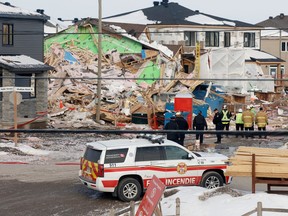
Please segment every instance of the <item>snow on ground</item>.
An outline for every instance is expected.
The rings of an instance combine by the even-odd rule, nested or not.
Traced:
[[[179,187],[172,189],[166,189],[165,193],[175,189],[179,190],[177,193],[163,198],[161,202],[161,207],[163,212],[163,216],[170,216],[175,215],[176,209],[176,198],[180,197],[180,215],[183,216],[231,216],[239,216],[252,210],[257,207],[257,202],[262,202],[263,208],[277,208],[288,209],[288,196],[284,195],[268,194],[262,191],[258,191],[254,194],[251,194],[251,191],[237,191],[243,196],[231,196],[228,192],[218,193],[212,197],[214,190],[210,190],[200,187],[193,187]],[[89,134],[57,134],[59,135],[52,134],[50,135],[32,135],[21,137],[17,148],[13,142],[3,139],[0,142],[0,162],[14,161],[31,163],[36,164],[46,164],[52,161],[65,161],[78,162],[83,152],[86,143],[98,140],[111,139],[112,136]],[[279,138],[265,141],[254,140],[248,141],[255,142],[255,146],[268,147],[281,147],[287,140],[280,137]],[[228,144],[223,144],[220,146],[232,146],[233,142],[235,150],[238,145],[243,145],[244,140],[238,139],[239,144],[235,143],[235,139],[231,139],[231,141],[227,140]],[[267,216],[288,215],[287,213],[264,212],[263,215]],[[218,149],[224,153],[228,149]],[[118,138],[115,134],[113,138]],[[212,136],[212,141],[215,139]]]
[[[233,197],[226,193],[210,197],[204,201],[200,200],[199,197],[202,197],[204,193],[210,194],[213,190],[209,190],[201,187],[178,187],[179,192],[171,196],[162,199],[161,204],[162,211],[164,216],[170,216],[175,215],[176,211],[176,198],[179,197],[180,199],[180,216],[219,216],[217,215],[225,216],[232,216],[242,215],[250,211],[254,210],[257,206],[257,202],[262,202],[262,208],[275,208],[288,209],[287,202],[288,204],[288,196],[286,195],[268,194],[264,192],[256,192],[254,195],[249,192],[242,191],[243,196]],[[262,212],[264,216],[288,215],[288,213]],[[256,216],[256,213],[252,214]]]

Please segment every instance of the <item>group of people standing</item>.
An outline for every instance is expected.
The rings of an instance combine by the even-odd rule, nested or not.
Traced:
[[[258,113],[253,105],[247,106],[245,112],[240,108],[233,118],[232,113],[228,110],[226,105],[224,105],[220,113],[217,108],[215,110],[214,108],[213,125],[214,123],[217,131],[219,131],[216,135],[217,139],[214,143],[221,143],[222,135],[220,131],[226,130],[229,131],[230,127],[230,120],[235,119],[236,131],[254,131],[254,125],[257,125],[258,131],[266,131],[266,127],[268,124],[268,117],[265,111],[260,106]],[[181,112],[177,112],[176,116],[172,116],[169,122],[165,125],[164,130],[180,130],[182,131],[190,129],[187,120],[182,116]],[[201,111],[200,110],[193,120],[193,129],[201,131],[207,130],[208,128],[206,120]],[[172,132],[167,134],[167,139],[171,140],[180,144],[184,146],[185,132]],[[203,132],[196,133],[196,140],[199,140],[201,145],[203,142]],[[240,134],[243,138],[245,134]],[[259,138],[262,138],[261,134],[259,134]],[[236,138],[240,135],[238,134],[237,133]],[[248,134],[244,137],[248,138]],[[226,136],[228,137],[228,133]],[[265,138],[267,137],[265,134]]]
[[[236,131],[254,131],[254,126],[257,125],[258,131],[266,131],[266,127],[268,124],[268,117],[266,113],[263,109],[263,107],[260,107],[258,113],[256,110],[254,106],[252,105],[248,105],[245,111],[244,111],[240,108],[234,117],[236,127]],[[230,120],[232,119],[232,112],[228,111],[226,106],[224,105],[223,109],[220,114],[216,108],[214,111],[214,117],[213,122],[216,126],[216,130],[224,130],[229,131]],[[214,143],[221,143],[221,134],[217,134],[217,141]],[[258,138],[262,138],[261,133]],[[248,134],[246,134],[245,137],[248,138]],[[236,138],[238,138],[239,134],[238,135],[237,133]],[[240,136],[244,137],[244,133]],[[252,134],[250,137],[253,138]],[[265,138],[267,137],[265,134]]]
[[[254,125],[257,125],[258,131],[266,131],[266,127],[268,124],[268,118],[267,114],[263,109],[263,107],[260,107],[258,113],[256,110],[254,106],[253,105],[251,106],[247,105],[246,109],[242,114],[242,109],[239,109],[237,114],[235,115],[236,131],[254,131]],[[259,138],[262,138],[261,134],[259,134]],[[246,139],[247,138],[250,136],[246,135]],[[250,137],[253,138],[252,134]],[[264,137],[267,138],[266,134]],[[243,137],[244,137],[243,133],[242,136]],[[238,135],[235,136],[238,137]]]
[[[183,117],[181,112],[176,112],[176,115],[171,117],[169,122],[165,125],[164,130],[188,130],[189,128],[189,126],[187,120]],[[172,133],[167,133],[167,139],[179,143],[180,145],[184,145],[185,133],[186,132],[170,132]]]

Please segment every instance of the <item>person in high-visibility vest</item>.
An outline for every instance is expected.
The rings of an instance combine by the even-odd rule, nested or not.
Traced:
[[[246,110],[242,113],[242,119],[244,123],[244,127],[245,131],[252,131],[252,127],[254,123],[254,114],[251,112],[250,107],[249,105],[248,105]],[[246,135],[246,138],[248,138],[248,135]]]
[[[235,115],[235,117],[236,131],[239,131],[241,128],[241,131],[244,131],[244,123],[242,119],[242,114],[243,110],[241,108],[237,111],[239,112]],[[236,138],[238,138],[238,134],[237,133]],[[243,133],[242,136],[241,134],[242,138],[244,137]]]
[[[268,118],[266,113],[264,112],[262,107],[260,107],[259,111],[256,115],[255,120],[256,125],[257,123],[258,131],[266,131],[266,126],[268,123]],[[261,134],[260,133],[259,138],[261,138]],[[266,138],[267,138],[266,134],[265,137]]]
[[[226,109],[228,108],[226,107],[228,106],[224,105],[221,114],[222,112],[222,117],[221,122],[222,120],[223,130],[227,129],[225,130],[229,131],[230,122],[232,115],[230,111]],[[228,133],[226,136],[228,137]]]

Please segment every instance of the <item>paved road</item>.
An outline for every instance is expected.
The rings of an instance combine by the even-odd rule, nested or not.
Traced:
[[[58,216],[70,216],[109,215],[110,210],[113,208],[117,210],[121,209],[127,206],[127,203],[121,202],[114,198],[108,193],[102,193],[87,189],[85,186],[80,183],[77,177],[77,173],[79,166],[32,165],[0,165],[0,215],[11,216],[40,216],[49,216],[53,215]]]
[[[40,216],[53,216],[75,216],[98,215],[96,216],[108,215],[112,208],[119,210],[129,205],[114,199],[110,193],[102,193],[88,189],[79,182],[77,175],[79,166],[75,165],[32,165],[28,164],[24,165],[6,165],[0,164],[0,215],[11,216]],[[251,178],[242,177],[238,177],[233,179],[231,186],[232,188],[242,190],[247,192],[251,192]],[[266,185],[257,185],[256,190],[261,191],[266,190]]]

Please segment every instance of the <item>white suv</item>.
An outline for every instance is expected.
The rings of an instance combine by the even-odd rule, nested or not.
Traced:
[[[155,174],[167,187],[193,185],[199,185],[208,188],[215,188],[230,183],[231,177],[223,176],[227,166],[226,162],[228,158],[226,156],[216,153],[192,152],[178,144],[160,137],[156,138],[150,138],[153,136],[143,136],[147,138],[124,139],[120,139],[88,143],[84,154],[81,160],[79,175],[81,182],[89,188],[104,192],[111,192],[121,200],[124,201],[138,200],[149,185],[151,179]]]

